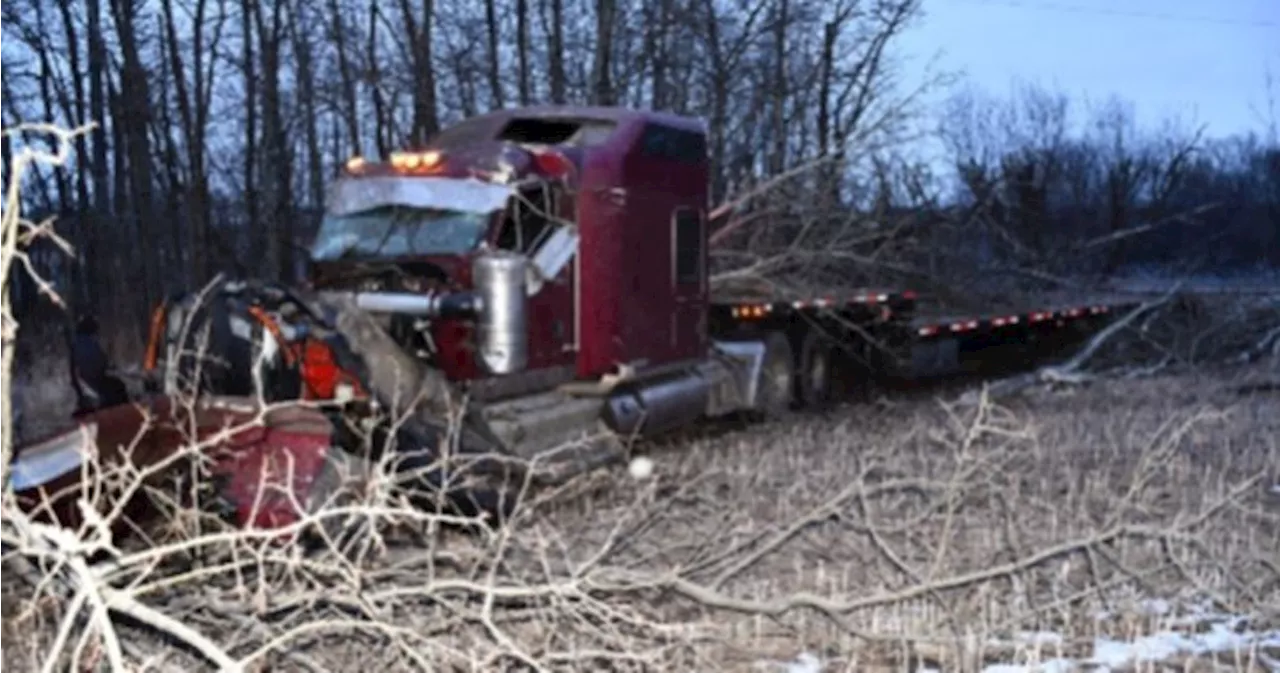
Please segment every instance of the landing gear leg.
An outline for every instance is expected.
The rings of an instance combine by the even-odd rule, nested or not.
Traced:
[[[773,419],[785,414],[790,408],[794,399],[795,377],[795,368],[792,350],[786,336],[780,332],[772,332],[764,339],[765,351],[757,382],[756,404],[754,410],[759,415],[766,419]]]
[[[801,371],[797,383],[797,401],[802,408],[822,408],[830,402],[832,395],[832,350],[825,337],[815,330],[808,330],[803,338],[800,350]]]

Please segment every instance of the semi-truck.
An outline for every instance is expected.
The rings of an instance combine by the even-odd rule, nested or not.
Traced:
[[[858,380],[918,381],[996,363],[1025,363],[1061,351],[1111,318],[1123,306],[1113,303],[1044,307],[985,315],[942,316],[922,309],[925,298],[904,289],[835,290],[810,296],[719,296],[709,283],[709,160],[706,127],[700,119],[659,112],[606,107],[544,106],[498,110],[449,126],[422,145],[377,157],[351,157],[330,187],[322,221],[311,246],[308,279],[300,288],[239,278],[171,296],[154,313],[145,365],[156,395],[201,394],[276,402],[298,399],[335,402],[333,424],[343,460],[377,458],[355,427],[390,442],[413,493],[443,488],[449,470],[432,467],[448,437],[457,453],[488,456],[467,469],[468,479],[447,489],[452,505],[503,518],[529,481],[553,480],[623,456],[629,439],[649,437],[729,414],[770,417],[832,401],[833,385]]]

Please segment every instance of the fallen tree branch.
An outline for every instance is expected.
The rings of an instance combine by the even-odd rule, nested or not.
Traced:
[[[932,582],[913,585],[898,591],[885,592],[859,598],[836,598],[801,592],[786,597],[768,600],[743,599],[732,596],[680,577],[671,578],[658,584],[702,605],[738,613],[779,616],[798,609],[809,608],[839,622],[838,616],[881,606],[900,603],[925,596],[934,592],[957,589],[1019,573],[1051,560],[1070,555],[1126,537],[1161,539],[1163,533],[1138,526],[1120,526],[1085,538],[1069,541],[1040,550],[1020,559],[988,568],[943,578]]]
[[[764,181],[731,200],[713,209],[707,216],[707,221],[714,221],[728,214],[748,201],[774,188],[778,185],[797,176],[814,169],[826,163],[839,160],[841,155],[827,154],[783,172]],[[752,218],[740,218],[729,222],[712,232],[708,240],[710,246],[714,247]]]
[[[1057,383],[1078,384],[1086,382],[1093,377],[1081,370],[1088,360],[1094,356],[1098,350],[1117,334],[1128,327],[1139,317],[1169,302],[1184,284],[1180,281],[1159,298],[1143,303],[1093,336],[1083,348],[1061,365],[1049,365],[1030,372],[999,380],[984,387],[986,396],[990,399],[1009,396],[1038,383]],[[982,391],[969,391],[959,400],[963,404],[975,404],[978,400]]]
[[[1280,325],[1277,325],[1266,333],[1256,344],[1239,356],[1239,363],[1246,364],[1254,362],[1264,357],[1269,349],[1271,357],[1280,359]]]
[[[1134,236],[1144,234],[1163,226],[1176,223],[1193,224],[1201,224],[1191,219],[1209,212],[1217,208],[1221,204],[1215,203],[1209,203],[1182,213],[1178,213],[1161,219],[1127,228],[1088,240],[1076,246],[1076,250],[1085,250],[1115,242]]]

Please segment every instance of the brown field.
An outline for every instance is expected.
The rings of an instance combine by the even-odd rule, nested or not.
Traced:
[[[251,659],[247,670],[623,670],[762,671],[807,651],[822,661],[822,671],[978,671],[991,663],[1024,664],[1063,658],[1084,665],[1099,637],[1123,641],[1163,631],[1211,633],[1217,627],[1204,611],[1236,616],[1237,650],[1216,654],[1162,652],[1156,663],[1119,665],[1112,670],[1278,670],[1280,645],[1280,401],[1274,392],[1248,390],[1246,383],[1278,379],[1280,364],[1273,360],[1246,367],[1099,381],[1083,386],[1031,389],[996,404],[958,405],[956,391],[892,398],[657,448],[655,477],[634,481],[621,469],[590,475],[541,500],[517,526],[491,537],[439,531],[431,522],[395,525],[352,561],[328,553],[309,560],[230,532],[190,533],[150,550],[125,550],[116,567],[91,578],[64,570],[65,585],[186,640],[204,636],[230,659]],[[10,575],[5,580],[4,666],[35,671],[66,609],[47,584],[37,596]],[[216,670],[145,628],[116,623],[121,653],[146,670]],[[84,660],[105,664],[114,636],[85,638]],[[363,515],[405,518],[409,512],[373,494]],[[67,653],[87,629],[88,619],[71,624]]]

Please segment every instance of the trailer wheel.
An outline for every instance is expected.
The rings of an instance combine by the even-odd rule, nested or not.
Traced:
[[[832,354],[830,345],[821,333],[811,329],[806,332],[800,346],[800,371],[797,377],[797,401],[802,408],[820,408],[831,400],[832,374]]]
[[[792,350],[786,336],[780,332],[771,332],[764,339],[765,350],[757,384],[756,404],[754,410],[765,418],[773,418],[783,414],[789,410],[794,399],[795,379],[795,367]]]

